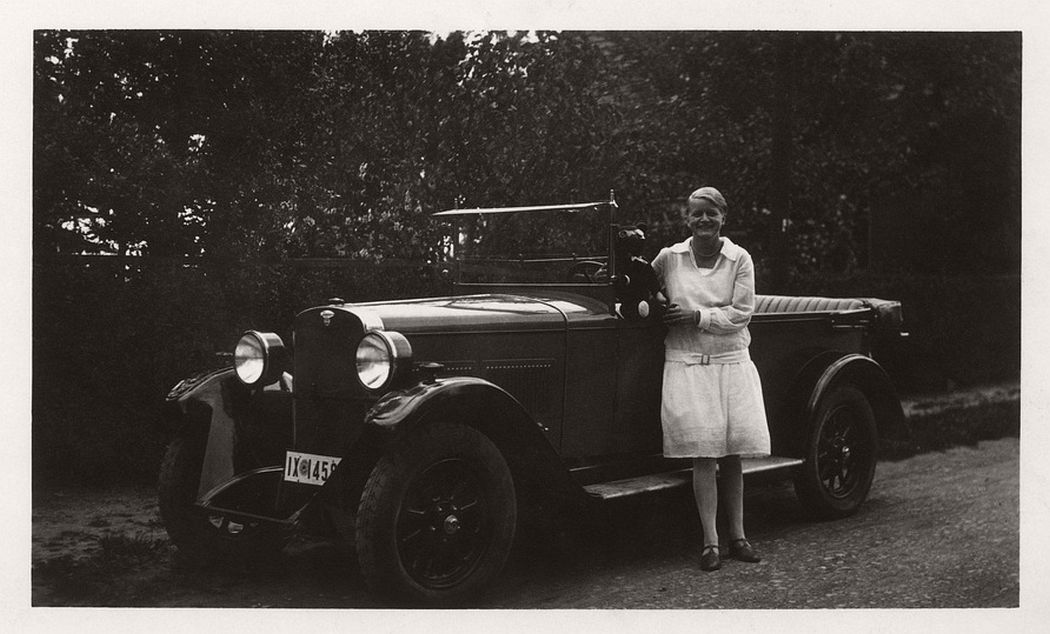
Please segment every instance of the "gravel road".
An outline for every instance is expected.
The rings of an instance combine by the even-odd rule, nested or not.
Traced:
[[[614,555],[587,555],[573,571],[531,571],[517,574],[494,602],[501,607],[616,608],[814,608],[1013,607],[1019,603],[1018,439],[1010,438],[880,465],[871,498],[853,518],[812,524],[799,515],[790,487],[751,487],[746,499],[748,533],[765,558],[759,565],[728,561],[719,572],[706,573],[699,571],[699,528],[679,521],[664,529],[653,518],[611,535]]]
[[[592,529],[555,545],[529,542],[518,548],[499,582],[477,608],[799,608],[1009,607],[1019,605],[1018,438],[1006,438],[880,464],[871,496],[860,512],[845,520],[813,524],[801,517],[788,484],[750,484],[746,499],[748,533],[766,559],[757,565],[730,561],[717,573],[699,571],[699,528],[686,497],[674,496],[611,507]],[[256,607],[389,607],[367,594],[348,557],[327,544],[299,542],[278,563],[253,570],[184,571],[175,565],[149,488],[115,490],[59,490],[38,492],[33,505],[33,605]]]

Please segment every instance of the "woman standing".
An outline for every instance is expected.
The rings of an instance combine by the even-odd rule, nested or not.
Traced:
[[[740,455],[769,455],[770,442],[759,376],[749,354],[750,335],[747,327],[755,306],[755,279],[752,259],[748,252],[720,234],[727,212],[725,199],[717,189],[704,186],[690,194],[685,222],[692,234],[689,239],[662,250],[652,263],[671,303],[663,321],[670,327],[666,339],[662,399],[663,452],[666,457],[693,457],[693,489],[703,529],[704,544],[701,554],[701,568],[706,571],[720,569],[721,560],[716,523],[718,500],[716,465],[720,469],[729,534],[729,557],[753,563],[761,560],[746,538],[743,525],[743,482]]]

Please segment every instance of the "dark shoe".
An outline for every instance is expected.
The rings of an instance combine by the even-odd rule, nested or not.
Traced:
[[[707,545],[703,547],[701,555],[700,564],[701,570],[706,571],[711,571],[718,570],[721,566],[721,561],[718,545]]]
[[[745,562],[754,563],[761,561],[761,558],[747,539],[741,538],[730,542],[729,547],[729,556],[734,559]]]

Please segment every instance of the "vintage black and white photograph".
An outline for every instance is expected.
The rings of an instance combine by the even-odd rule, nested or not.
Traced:
[[[995,609],[1017,615],[1021,593],[1022,60],[1029,42],[1022,19],[1009,28],[742,28],[596,26],[361,27],[348,18],[326,28],[120,27],[34,24],[31,33],[31,407],[29,607],[42,608],[292,608],[414,610],[804,610]]]

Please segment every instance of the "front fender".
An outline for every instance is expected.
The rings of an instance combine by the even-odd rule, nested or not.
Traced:
[[[419,420],[422,416],[452,403],[475,403],[478,408],[488,404],[494,405],[499,410],[508,410],[516,422],[527,422],[539,432],[544,429],[534,422],[521,405],[514,397],[498,386],[484,379],[473,377],[448,377],[421,382],[406,389],[390,392],[377,401],[365,415],[366,424],[373,425],[390,432],[398,432],[403,425]]]
[[[375,403],[366,416],[366,426],[376,430],[382,430],[387,437],[396,437],[409,432],[416,426],[439,420],[456,422],[474,427],[486,435],[500,450],[511,469],[517,487],[531,493],[554,496],[561,499],[583,500],[586,495],[570,475],[547,436],[547,429],[535,422],[522,405],[510,394],[495,384],[477,377],[447,377],[422,382],[404,390],[389,393]]]
[[[264,516],[282,515],[276,507],[276,490],[285,447],[290,446],[292,434],[291,377],[286,374],[279,382],[261,389],[247,388],[237,378],[232,367],[200,373],[180,382],[167,395],[167,419],[170,432],[185,439],[202,457],[200,478],[197,490],[197,503]]]

